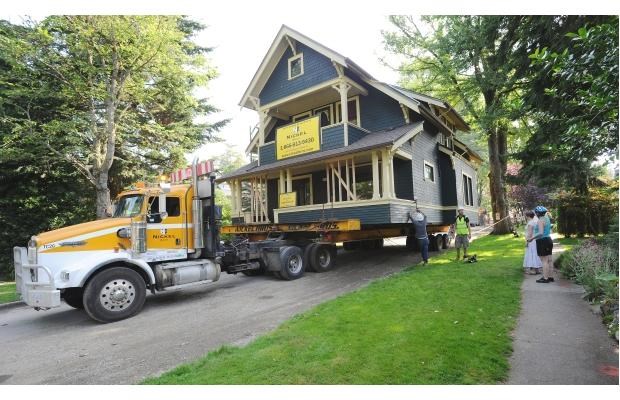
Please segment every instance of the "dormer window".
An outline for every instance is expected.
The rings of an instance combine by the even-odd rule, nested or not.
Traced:
[[[303,53],[300,53],[288,59],[288,79],[290,80],[302,75],[303,75],[304,71],[303,60]]]

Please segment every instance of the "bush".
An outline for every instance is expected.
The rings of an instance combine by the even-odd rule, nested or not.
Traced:
[[[558,232],[568,237],[575,235],[582,237],[586,235],[598,235],[609,231],[610,225],[615,219],[617,222],[617,215],[618,199],[616,190],[611,190],[607,189],[593,189],[587,195],[583,195],[572,193],[564,193],[558,196],[557,201],[557,228]]]

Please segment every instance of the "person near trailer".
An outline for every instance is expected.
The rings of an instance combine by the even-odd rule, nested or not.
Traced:
[[[545,207],[541,206],[538,206],[533,210],[538,218],[538,222],[534,228],[534,234],[527,242],[531,242],[535,241],[536,245],[537,253],[540,258],[542,264],[543,272],[543,277],[535,281],[538,283],[545,283],[554,282],[553,271],[552,253],[553,247],[553,242],[551,238],[551,222]]]
[[[469,244],[470,239],[471,241],[471,228],[470,224],[469,219],[464,213],[464,208],[460,207],[458,210],[458,214],[456,217],[454,222],[451,227],[455,234],[455,247],[457,251],[457,261],[460,260],[460,249],[463,248],[464,255],[462,259],[467,259],[468,255],[467,255]]]
[[[524,235],[526,240],[525,244],[526,248],[523,263],[524,272],[531,275],[540,274],[542,269],[542,263],[540,257],[538,256],[535,242],[530,240],[534,235],[535,228],[538,223],[538,219],[533,211],[528,210],[525,214],[527,222]]]
[[[414,235],[418,243],[418,245],[421,251],[422,260],[424,265],[428,264],[428,257],[429,241],[427,232],[426,228],[427,224],[427,216],[418,209],[416,211],[411,219],[414,226]]]

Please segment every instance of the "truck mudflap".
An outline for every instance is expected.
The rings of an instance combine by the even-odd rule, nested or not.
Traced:
[[[14,263],[15,271],[16,291],[20,294],[23,301],[28,305],[37,309],[47,309],[61,306],[60,291],[55,288],[52,274],[49,268],[38,264],[29,264],[27,253],[27,249],[23,247],[14,247]]]

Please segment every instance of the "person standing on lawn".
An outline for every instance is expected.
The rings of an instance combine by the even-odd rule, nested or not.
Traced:
[[[535,281],[538,283],[545,283],[554,282],[552,256],[553,243],[551,237],[551,223],[545,207],[541,206],[538,206],[533,210],[538,218],[538,222],[534,228],[534,235],[527,241],[529,242],[535,241],[536,245],[537,253],[541,260],[543,271],[543,277]]]
[[[533,275],[541,273],[542,265],[541,260],[537,253],[536,247],[536,243],[528,240],[534,236],[534,229],[538,222],[538,219],[533,211],[528,210],[525,214],[527,222],[525,229],[526,249],[523,263],[523,267],[526,273]]]
[[[467,252],[469,245],[469,241],[471,238],[471,230],[470,223],[468,217],[464,215],[464,208],[460,207],[454,223],[451,227],[455,233],[455,247],[457,251],[457,261],[460,260],[460,248],[462,247],[464,251],[463,259],[467,259]]]
[[[414,234],[419,246],[424,265],[428,264],[428,255],[429,241],[427,232],[426,228],[427,224],[427,219],[426,215],[422,213],[418,208],[412,218],[411,217],[414,227]]]

